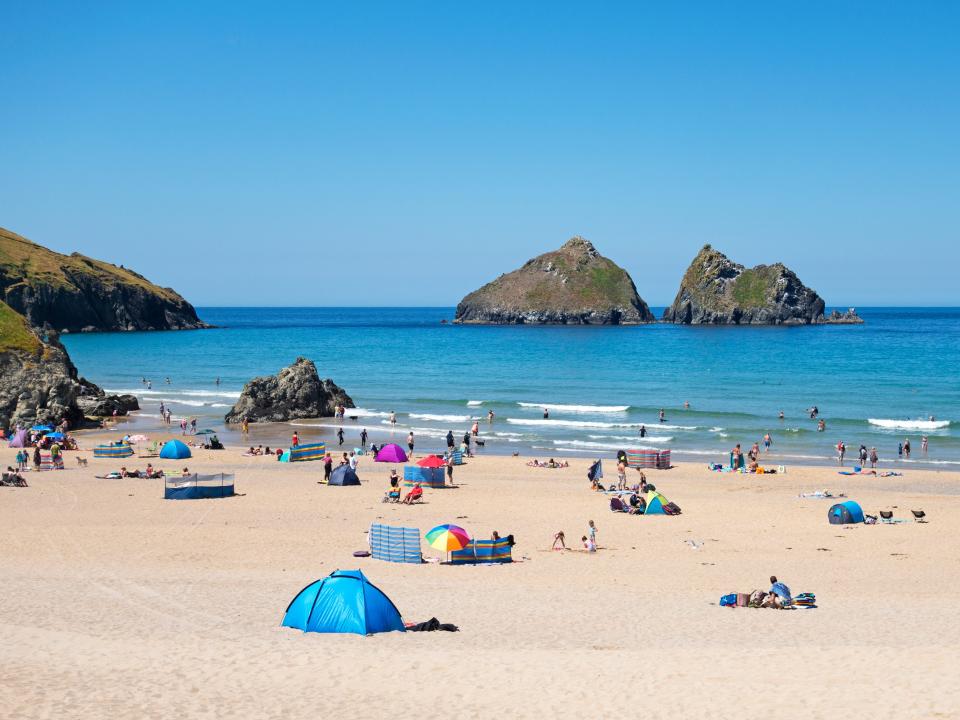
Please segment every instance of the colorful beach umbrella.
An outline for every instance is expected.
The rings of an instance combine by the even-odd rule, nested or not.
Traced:
[[[436,549],[448,552],[455,550],[461,550],[469,544],[470,540],[468,533],[462,528],[458,526],[450,524],[445,524],[434,527],[426,533],[425,537],[430,546]]]
[[[446,466],[446,461],[442,458],[436,455],[430,455],[416,462],[416,465],[425,468],[438,468]]]

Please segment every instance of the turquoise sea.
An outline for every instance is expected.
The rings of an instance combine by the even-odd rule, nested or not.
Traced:
[[[81,374],[111,391],[137,393],[143,409],[137,424],[156,423],[161,400],[171,407],[176,417],[196,415],[201,425],[223,431],[222,417],[251,376],[274,373],[301,354],[315,361],[320,372],[346,389],[360,409],[345,424],[350,445],[363,425],[376,442],[392,435],[387,413],[397,412],[396,440],[413,428],[419,449],[439,448],[448,429],[461,436],[478,416],[487,453],[521,452],[526,456],[605,455],[619,448],[671,448],[678,459],[721,460],[736,441],[747,447],[768,432],[773,436],[773,458],[783,462],[830,462],[838,440],[844,440],[852,457],[861,443],[877,448],[882,460],[960,466],[960,308],[859,308],[866,323],[860,326],[776,327],[686,327],[661,324],[633,327],[456,326],[439,322],[453,317],[453,308],[210,308],[197,309],[202,319],[219,327],[205,331],[68,335],[62,338]],[[332,440],[337,426],[327,419],[305,433]],[[898,460],[897,445],[908,437],[913,447],[911,460]],[[819,433],[805,409],[816,405],[827,429]],[[921,436],[929,437],[929,454],[921,454]],[[273,429],[278,439],[290,433],[284,426]],[[494,424],[486,424],[488,410],[495,411]],[[648,437],[639,439],[640,425],[646,425]],[[666,422],[658,422],[658,409],[665,409]]]

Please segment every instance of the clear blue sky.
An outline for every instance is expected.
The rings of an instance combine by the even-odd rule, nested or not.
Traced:
[[[631,272],[642,296],[653,305],[668,304],[691,257],[707,241],[744,264],[783,260],[831,304],[960,304],[957,279],[960,251],[960,5],[954,3],[610,3],[436,2],[251,3],[231,1],[174,4],[2,3],[0,225],[61,251],[76,250],[135,268],[161,284],[172,285],[197,305],[451,305],[480,284],[579,233]]]

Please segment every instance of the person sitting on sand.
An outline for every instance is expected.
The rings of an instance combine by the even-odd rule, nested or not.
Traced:
[[[154,477],[154,471],[152,463],[148,463],[147,467],[146,465],[145,476],[146,478],[151,479]]]
[[[597,549],[595,541],[591,539],[586,536],[582,536],[582,541],[583,545],[587,552],[592,553],[596,553]]]
[[[189,471],[188,467],[184,466],[182,470],[182,476],[186,477],[190,475],[190,471]]]
[[[402,503],[405,504],[412,504],[421,498],[423,494],[422,485],[418,482],[416,482],[410,492],[403,498]]]
[[[551,550],[566,550],[565,539],[565,535],[562,530],[555,533],[553,544]]]
[[[789,587],[779,581],[776,576],[770,576],[771,587],[769,593],[762,606],[764,607],[781,608],[788,607],[793,602],[791,593]]]
[[[401,497],[400,480],[395,469],[390,472],[388,498],[394,502],[399,502]]]
[[[752,458],[747,466],[747,473],[757,473],[759,466],[757,460],[754,458]]]

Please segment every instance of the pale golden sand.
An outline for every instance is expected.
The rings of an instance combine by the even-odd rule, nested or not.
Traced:
[[[457,489],[427,491],[427,503],[412,507],[381,504],[389,466],[361,464],[362,488],[317,486],[320,463],[288,465],[227,451],[188,460],[191,469],[236,471],[239,497],[223,500],[163,501],[162,481],[93,479],[120,463],[93,459],[81,470],[70,453],[67,472],[29,474],[30,489],[0,488],[2,602],[0,612],[0,715],[11,718],[340,717],[856,717],[960,717],[960,632],[956,621],[960,576],[960,487],[955,474],[908,471],[904,479],[843,478],[832,468],[791,468],[786,476],[720,475],[693,464],[649,476],[685,512],[679,517],[634,517],[609,513],[606,497],[588,491],[584,459],[565,470],[528,469],[521,458],[482,458],[456,470]],[[357,567],[390,596],[409,622],[435,617],[459,625],[462,632],[353,636],[308,635],[278,626],[288,601],[307,583],[338,568]],[[366,547],[365,531],[374,520],[427,528],[454,521],[483,538],[494,529],[517,536],[516,565],[494,567],[410,566],[353,558],[352,551]],[[798,500],[797,493],[825,488],[845,492],[871,512],[896,505],[896,517],[910,519],[909,508],[926,509],[929,524],[839,527],[827,524],[828,500]],[[764,587],[773,572],[798,592],[815,591],[820,608],[787,612],[716,607],[722,593]],[[553,533],[560,528],[577,545],[589,519],[597,521],[601,551],[595,555],[548,552]]]

